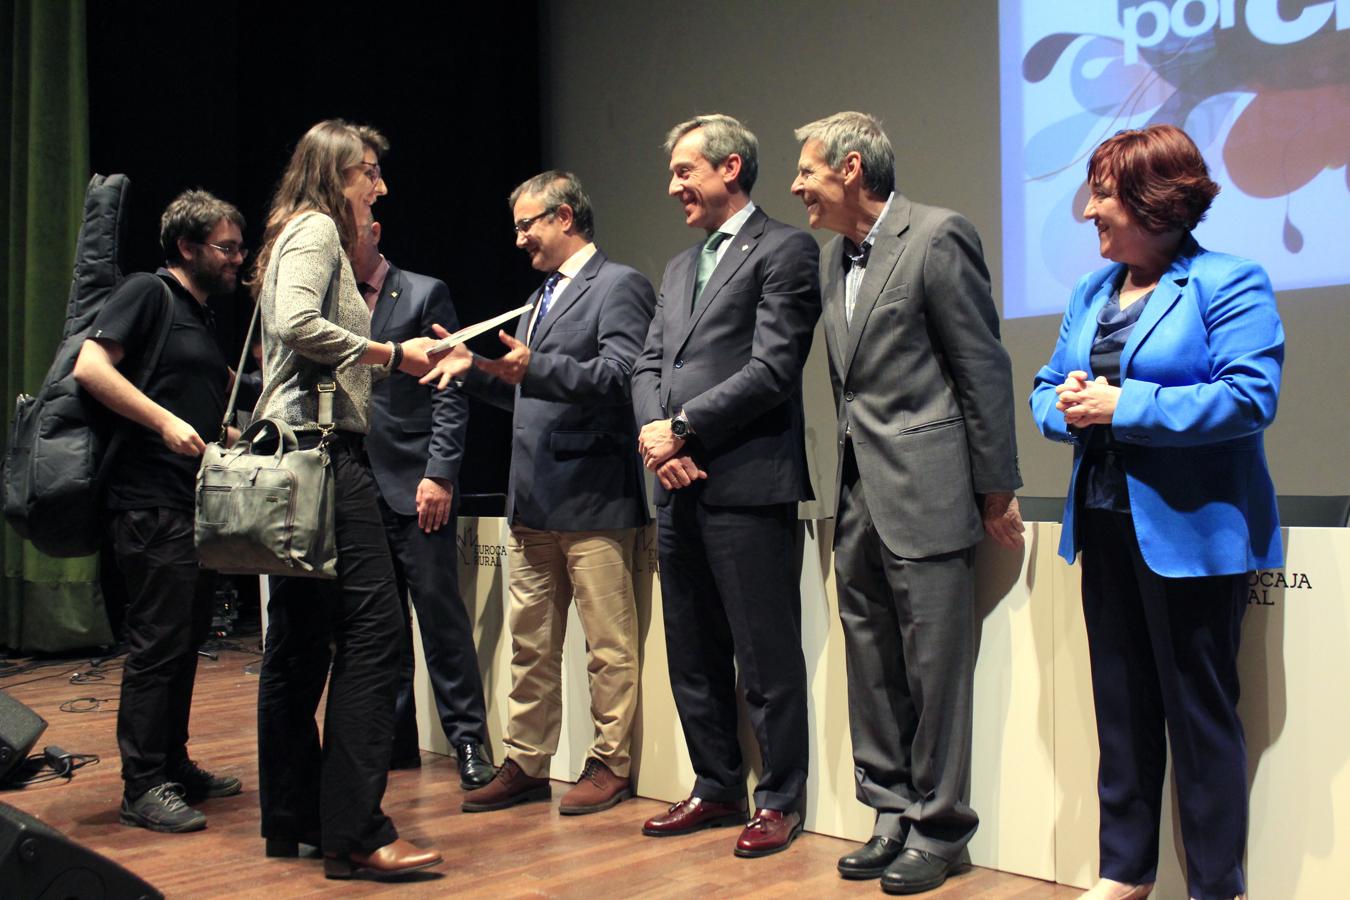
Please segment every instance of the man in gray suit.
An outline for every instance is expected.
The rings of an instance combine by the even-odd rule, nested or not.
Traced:
[[[457,756],[461,787],[468,790],[486,784],[494,774],[486,752],[486,711],[471,623],[459,592],[456,549],[455,495],[468,418],[468,399],[456,392],[434,392],[404,373],[395,372],[373,386],[370,409],[370,431],[365,444],[378,489],[379,503],[405,616],[404,652],[398,687],[391,768],[411,768],[421,766],[413,685],[414,655],[407,605],[409,593],[416,610],[426,664],[440,723]],[[372,340],[400,342],[417,336],[432,336],[433,322],[457,329],[457,317],[445,282],[392,266],[379,251],[381,224],[373,221],[360,224],[353,268],[372,315]]]
[[[757,857],[786,850],[800,831],[808,758],[806,669],[802,651],[797,502],[812,497],[805,454],[802,373],[820,311],[817,245],[808,233],[769,218],[749,197],[757,176],[758,140],[738,120],[724,115],[706,115],[673,127],[666,140],[671,177],[667,193],[680,204],[687,225],[706,234],[666,265],[657,309],[632,381],[645,464],[656,473],[662,603],[672,689],[696,777],[689,797],[644,824],[644,833],[657,838],[685,834],[707,827],[745,824],[732,851],[740,857]],[[756,813],[748,824],[743,762],[737,735],[737,673],[763,762],[755,793]]]
[[[465,797],[464,812],[483,812],[550,798],[548,772],[561,727],[561,658],[569,604],[575,602],[588,649],[588,671],[595,736],[578,783],[561,798],[562,815],[598,812],[630,797],[631,742],[638,688],[638,631],[631,570],[637,529],[647,521],[644,479],[635,447],[637,434],[630,402],[629,377],[652,315],[655,298],[649,281],[635,270],[612,261],[595,246],[592,207],[579,181],[571,173],[549,170],[519,185],[510,197],[518,246],[530,256],[532,267],[549,277],[532,296],[533,309],[521,318],[514,337],[498,333],[508,352],[497,360],[475,357],[461,345],[454,350],[447,370],[470,394],[514,412],[508,497],[512,684],[509,698],[505,761],[493,782]]]
[[[836,580],[846,643],[850,715],[858,798],[877,812],[872,840],[838,862],[843,878],[878,877],[887,893],[917,893],[935,888],[969,862],[964,849],[979,821],[969,802],[974,644],[972,549],[986,531],[1007,547],[1021,547],[1022,524],[1013,492],[1021,483],[1016,458],[1010,359],[999,341],[999,324],[978,236],[968,220],[948,210],[916,204],[894,190],[894,155],[888,139],[873,117],[846,111],[801,127],[795,137],[804,142],[792,191],[807,207],[811,227],[837,231],[820,258],[827,349],[838,408],[839,466],[835,545]]]

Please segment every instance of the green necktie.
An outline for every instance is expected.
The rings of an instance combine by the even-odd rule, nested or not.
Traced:
[[[698,260],[695,285],[692,302],[696,305],[707,282],[717,263],[717,251],[720,244],[732,236],[728,234],[719,231],[711,233],[704,244]]]

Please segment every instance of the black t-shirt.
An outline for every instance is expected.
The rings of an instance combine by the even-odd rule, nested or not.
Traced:
[[[205,441],[217,440],[226,402],[227,363],[216,340],[211,314],[164,268],[155,273],[170,287],[173,297],[171,329],[159,359],[143,390],[147,396],[191,425]],[[106,479],[105,504],[108,509],[126,510],[163,506],[191,510],[194,505],[194,485],[201,458],[172,453],[157,432],[128,420],[118,420],[127,431]],[[98,313],[89,336],[118,343],[125,353],[117,369],[134,384],[142,373],[143,359],[152,352],[167,308],[161,287],[151,278],[131,277],[116,289]]]

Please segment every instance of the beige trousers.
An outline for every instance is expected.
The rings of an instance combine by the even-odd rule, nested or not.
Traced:
[[[543,531],[517,525],[512,527],[509,545],[509,623],[512,639],[512,683],[508,701],[506,752],[530,777],[546,777],[559,740],[562,716],[561,664],[569,604],[574,600],[589,652],[587,665],[595,739],[589,752],[621,777],[628,777],[631,763],[631,735],[638,693],[638,634],[632,575],[632,564],[637,528],[584,532]]]

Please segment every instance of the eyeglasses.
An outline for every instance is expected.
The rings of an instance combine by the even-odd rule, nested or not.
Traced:
[[[514,222],[513,226],[514,230],[517,234],[522,234],[528,232],[537,221],[548,216],[555,214],[559,207],[551,207],[533,216],[520,219]]]
[[[201,241],[202,245],[211,247],[218,251],[227,258],[238,255],[241,261],[246,259],[249,255],[249,249],[240,245],[230,244],[224,245]]]
[[[362,160],[362,162],[349,168],[362,168],[364,176],[371,181],[372,184],[378,184],[382,179],[382,169],[378,162],[373,163]]]

